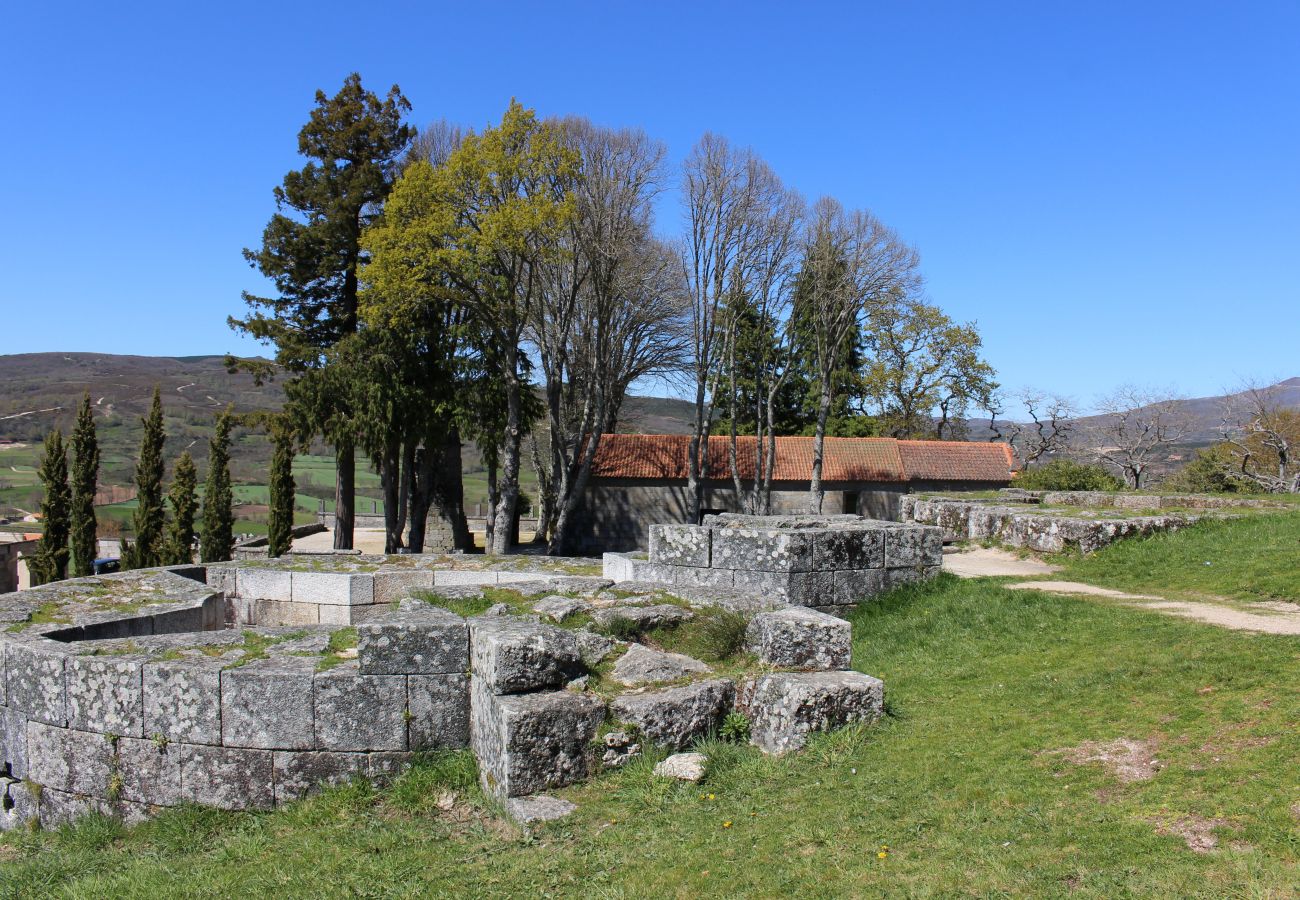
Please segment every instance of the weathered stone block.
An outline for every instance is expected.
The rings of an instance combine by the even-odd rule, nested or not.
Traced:
[[[9,642],[6,653],[6,679],[8,686],[9,707],[26,713],[27,718],[48,724],[62,726],[67,720],[65,681],[65,654],[37,646],[31,643],[14,641]]]
[[[221,669],[224,664],[221,660],[204,657],[149,663],[143,667],[144,720],[143,732],[146,737],[161,736],[173,742],[216,744],[221,743]]]
[[[605,715],[605,703],[593,695],[559,691],[550,691],[525,694],[499,695],[477,675],[471,679],[472,724],[472,746],[479,761],[481,782],[488,792],[500,798],[523,796],[566,785],[585,778],[589,770],[589,745]]]
[[[315,625],[319,623],[321,607],[315,604],[287,601],[258,599],[251,601],[252,607],[250,621],[261,626],[278,626]]]
[[[691,587],[728,588],[733,586],[733,570],[724,568],[710,568],[676,567],[672,572],[675,585]]]
[[[0,731],[3,735],[4,758],[3,763],[9,776],[20,779],[26,778],[28,773],[27,734],[27,720],[23,711],[7,708],[0,715]]]
[[[833,528],[815,531],[815,567],[820,570],[851,570],[881,568],[884,564],[884,532],[878,528],[854,527],[850,528]]]
[[[806,572],[814,568],[815,530],[780,530],[761,528],[720,527],[713,529],[713,544],[712,565],[716,567],[769,572]]]
[[[367,777],[378,786],[383,786],[389,784],[407,770],[418,754],[410,751],[393,751],[389,752],[376,752],[367,754]]]
[[[106,735],[51,726],[38,722],[28,722],[28,779],[40,785],[58,790],[102,797],[107,797],[115,752],[113,744]]]
[[[649,561],[653,564],[662,564],[678,566],[690,566],[706,568],[711,565],[711,547],[712,537],[710,529],[687,525],[666,524],[649,526]]]
[[[510,618],[474,618],[470,626],[471,668],[475,678],[494,693],[506,694],[558,687],[585,671],[577,641],[572,632],[553,626]]]
[[[368,777],[368,759],[364,753],[275,751],[273,755],[274,798],[277,805],[297,800],[316,792],[323,786],[347,783],[357,777]]]
[[[314,742],[313,707],[313,677],[315,659],[284,657],[256,660],[243,666],[222,672],[221,741],[226,746],[268,749],[311,749]]]
[[[298,603],[344,606],[366,605],[374,603],[374,582],[372,574],[360,573],[293,572],[292,599]]]
[[[0,784],[0,831],[7,831],[26,826],[31,821],[39,818],[39,808],[38,801],[30,785],[22,781],[5,779]]]
[[[265,750],[243,749],[197,745],[179,745],[181,764],[181,792],[185,800],[222,809],[268,808],[274,805],[272,752]]]
[[[407,608],[389,612],[357,626],[360,671],[364,674],[431,674],[464,673],[469,667],[468,626],[464,619],[446,610],[427,604],[411,605]]]
[[[693,675],[711,672],[709,666],[686,655],[655,650],[634,642],[626,652],[615,664],[611,673],[612,678],[622,684],[632,686],[676,681]]]
[[[792,608],[761,613],[751,620],[746,633],[747,647],[764,663],[779,667],[831,670],[847,669],[851,662],[851,627],[848,622],[804,607]]]
[[[68,825],[93,812],[109,812],[104,799],[59,790],[43,786],[38,797],[39,820],[43,829],[52,830],[64,825]]]
[[[733,577],[734,589],[763,599],[773,605],[788,603],[799,605],[822,605],[834,594],[834,578],[831,572],[773,572],[736,570]]]
[[[180,751],[179,745],[151,739],[121,738],[118,742],[118,774],[120,778],[120,799],[131,802],[165,806],[176,805],[182,801]]]
[[[336,751],[403,750],[407,749],[407,686],[404,676],[386,675],[360,675],[354,667],[345,666],[318,673],[314,680],[315,747]]]
[[[840,604],[854,604],[871,598],[891,587],[887,570],[869,569],[867,570],[840,571],[834,572],[834,590],[829,605]]]
[[[294,573],[283,570],[241,567],[236,570],[236,592],[239,597],[245,599],[261,599],[287,601],[292,601],[292,582]]]
[[[534,611],[549,618],[553,621],[559,622],[590,609],[591,604],[583,600],[573,598],[552,595],[543,598],[532,605]]]
[[[568,815],[577,810],[577,805],[569,801],[542,795],[507,798],[503,803],[506,814],[518,824],[526,826],[542,822],[555,821]]]
[[[469,746],[470,726],[469,676],[461,674],[441,675],[411,675],[407,680],[409,719],[407,733],[410,748],[414,750],[447,749],[462,749]]]
[[[941,528],[915,525],[896,525],[884,531],[884,566],[892,568],[933,565],[940,565],[942,561],[942,538],[943,532]]]
[[[734,698],[734,685],[730,680],[720,679],[699,682],[685,686],[652,692],[623,694],[610,703],[610,713],[620,721],[637,726],[644,737],[653,742],[676,750],[681,749],[716,731],[732,705]]]
[[[69,656],[66,661],[66,689],[69,726],[87,731],[138,737],[143,733],[142,659],[117,656]]]
[[[780,673],[763,676],[743,684],[738,694],[737,706],[751,719],[751,742],[765,752],[777,755],[803,747],[810,733],[838,728],[850,723],[878,718],[883,712],[883,685],[880,680],[857,672],[816,672],[812,673]]]
[[[434,572],[425,570],[403,572],[378,572],[373,575],[373,602],[378,604],[394,602],[412,596],[414,591],[431,588],[434,583]]]
[[[453,570],[437,570],[433,572],[435,586],[468,586],[491,585],[497,584],[497,573],[493,571]]]
[[[678,606],[667,604],[657,604],[645,606],[622,605],[599,608],[592,612],[593,622],[604,628],[608,628],[618,620],[624,620],[633,624],[637,630],[642,631],[657,627],[675,626],[694,618],[693,613]]]

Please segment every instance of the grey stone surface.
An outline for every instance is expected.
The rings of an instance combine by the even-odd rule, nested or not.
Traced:
[[[869,569],[852,571],[838,571],[834,573],[834,590],[829,603],[823,605],[850,605],[866,600],[892,587],[887,570],[880,569]]]
[[[374,603],[374,579],[371,573],[294,572],[292,582],[292,600],[297,603],[340,606],[368,605]]]
[[[237,596],[243,599],[261,599],[287,601],[292,601],[292,578],[294,573],[289,571],[258,568],[239,567],[235,574]]]
[[[573,633],[555,626],[526,622],[511,618],[482,618],[471,622],[471,667],[475,678],[495,693],[505,694],[559,687],[584,671],[578,644]]]
[[[583,662],[588,668],[593,668],[597,665],[618,646],[620,642],[610,637],[585,629],[577,629],[573,633],[578,645],[580,655]]]
[[[165,806],[176,805],[182,801],[181,785],[180,746],[169,742],[150,739],[122,738],[117,742],[118,762],[117,771],[121,781],[120,799],[131,802]]]
[[[642,693],[626,693],[611,701],[609,709],[614,718],[637,727],[646,739],[675,750],[679,750],[716,731],[732,705],[735,695],[733,682],[725,679],[698,682],[680,687]]]
[[[273,786],[275,802],[281,804],[299,799],[317,791],[323,786],[346,783],[357,777],[368,777],[368,760],[366,754],[342,752],[314,752],[274,751],[273,756]]]
[[[638,643],[632,643],[628,650],[615,664],[611,673],[613,679],[624,685],[633,686],[675,681],[694,675],[713,671],[705,664],[686,655],[655,650]]]
[[[747,648],[762,662],[776,667],[827,670],[848,669],[851,663],[851,627],[848,622],[804,607],[793,607],[786,609],[760,613],[751,620],[746,633]]]
[[[387,675],[360,675],[352,665],[344,665],[316,674],[314,681],[315,747],[323,750],[338,751],[407,750],[407,714],[406,681],[403,676]]]
[[[23,711],[7,708],[0,713],[0,728],[3,734],[4,758],[5,770],[11,776],[17,778],[27,778],[27,720]]]
[[[608,768],[620,768],[642,753],[642,745],[636,741],[632,732],[625,730],[610,731],[604,735],[604,743],[605,749],[601,758],[602,764]]]
[[[106,735],[46,725],[38,722],[28,722],[28,780],[52,789],[102,797],[107,796],[110,776],[113,769],[115,752],[113,744]]]
[[[651,525],[649,532],[649,561],[653,564],[663,564],[679,566],[707,567],[711,566],[711,530],[684,525]]]
[[[498,695],[476,675],[471,680],[472,724],[472,745],[480,766],[480,778],[486,791],[500,798],[523,796],[566,785],[585,778],[589,770],[590,743],[605,715],[605,704],[596,696],[562,691],[548,691],[525,694]]]
[[[576,805],[569,801],[544,795],[537,795],[526,797],[508,797],[503,804],[506,814],[517,823],[524,826],[558,820],[569,815],[577,809]]]
[[[311,749],[315,740],[313,720],[313,687],[314,659],[293,657],[255,660],[243,666],[222,672],[221,731],[223,745],[235,747],[270,749]]]
[[[542,598],[533,604],[534,611],[556,622],[561,622],[575,615],[588,610],[592,606],[589,602],[574,598],[553,595]]]
[[[43,829],[52,830],[64,825],[70,824],[92,812],[109,812],[108,806],[102,798],[96,798],[43,786],[38,795],[38,814],[40,823]]]
[[[725,589],[733,587],[734,581],[734,570],[727,568],[712,568],[674,567],[672,573],[674,586],[674,590],[681,587],[689,587],[715,589]]]
[[[470,740],[470,715],[469,676],[462,674],[412,675],[407,678],[407,700],[409,712],[407,727],[408,744],[412,750],[461,749],[468,747]]]
[[[616,618],[632,622],[640,632],[655,627],[678,625],[693,618],[693,613],[680,607],[668,604],[640,605],[619,605],[600,608],[592,610],[592,617],[598,626],[609,628]]]
[[[868,721],[879,717],[883,711],[883,685],[880,680],[857,672],[814,672],[810,673],[779,673],[768,675],[743,683],[737,697],[737,706],[749,717],[751,725],[751,742],[767,753],[779,755],[803,747],[810,733],[825,731],[859,721]]]
[[[414,591],[431,589],[434,582],[433,571],[416,570],[404,572],[376,572],[373,577],[373,603],[391,603],[412,596]]]
[[[656,776],[681,780],[691,782],[700,782],[706,774],[707,759],[704,754],[695,752],[673,754],[655,765],[653,772]]]
[[[10,779],[0,779],[0,831],[6,831],[21,827],[26,827],[29,822],[38,819],[39,813],[38,801],[30,785],[24,782]]]
[[[66,688],[68,719],[71,727],[83,730],[137,737],[143,734],[143,700],[142,677],[143,659],[123,656],[69,656],[66,662]]]
[[[884,533],[877,529],[848,528],[817,530],[815,537],[816,567],[820,569],[841,570],[880,568],[884,566]]]
[[[28,718],[48,724],[63,726],[67,720],[65,681],[65,654],[37,646],[34,642],[9,641],[6,650],[6,676],[9,707],[26,713]]]
[[[465,620],[447,610],[427,604],[408,605],[357,626],[360,669],[363,674],[435,674],[464,673],[468,668],[468,628]]]
[[[390,752],[374,752],[367,755],[367,774],[371,781],[378,786],[383,786],[389,784],[407,770],[419,754],[409,751],[392,751]]]
[[[144,734],[147,738],[159,735],[173,742],[216,744],[221,743],[221,669],[224,664],[222,660],[205,657],[149,663],[143,666]]]
[[[783,530],[764,528],[719,527],[713,529],[713,548],[712,563],[713,567],[778,572],[805,572],[814,568],[814,550],[816,531],[799,529]]]
[[[934,527],[910,525],[899,525],[884,531],[884,565],[888,568],[940,565],[942,561],[942,530]]]
[[[274,805],[273,776],[273,759],[271,751],[197,745],[178,745],[181,762],[181,792],[185,800],[225,809],[269,808]]]

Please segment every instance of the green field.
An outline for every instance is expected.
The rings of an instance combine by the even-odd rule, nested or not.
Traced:
[[[698,786],[656,780],[649,771],[658,754],[561,794],[580,803],[574,817],[525,836],[502,822],[474,785],[473,762],[465,753],[436,756],[385,791],[350,785],[274,813],[228,813],[182,808],[135,829],[98,819],[52,833],[9,834],[0,845],[0,894],[19,896],[562,896],[649,897],[754,896],[1293,897],[1300,880],[1300,787],[1294,762],[1300,753],[1300,638],[1232,632],[1135,608],[1004,588],[996,578],[965,582],[945,575],[925,586],[904,589],[854,612],[854,665],[885,680],[888,718],[877,724],[821,737],[804,753],[773,760],[748,747],[708,742],[709,776]],[[1260,518],[1196,528],[1164,540],[1118,545],[1076,564],[1117,581],[1176,577],[1180,560],[1238,554],[1237,570],[1268,591],[1286,589],[1296,558],[1281,552],[1293,531],[1256,533]],[[1078,748],[1121,740],[1133,741],[1145,778],[1125,780]],[[1214,592],[1239,575],[1225,574]]]

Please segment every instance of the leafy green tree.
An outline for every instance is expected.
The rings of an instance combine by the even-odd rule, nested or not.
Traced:
[[[1238,464],[1231,444],[1219,443],[1197,450],[1187,464],[1162,482],[1162,488],[1180,492],[1199,493],[1248,493],[1258,489],[1252,482],[1236,474]]]
[[[193,549],[197,500],[196,496],[197,480],[197,471],[190,453],[187,449],[181,455],[174,466],[173,479],[169,490],[168,501],[172,511],[172,518],[166,538],[163,563],[167,565],[186,565],[193,562]]]
[[[292,471],[294,452],[293,434],[283,424],[272,428],[273,451],[269,481],[268,553],[272,558],[284,555],[291,547],[296,487]]]
[[[1069,459],[1061,458],[1022,472],[1016,477],[1014,487],[1030,490],[1072,491],[1118,491],[1124,489],[1124,483],[1100,465],[1080,463]]]
[[[72,457],[70,533],[71,539],[71,571],[74,578],[92,575],[97,549],[97,523],[94,505],[100,461],[100,454],[90,395],[86,393],[83,397],[70,443]]]
[[[132,569],[161,565],[163,559],[165,518],[163,491],[164,459],[163,452],[165,436],[160,389],[155,387],[149,414],[143,421],[144,431],[135,473],[137,492],[137,505],[133,516],[134,544],[124,544],[123,568]]]
[[[334,98],[317,91],[315,108],[299,135],[299,152],[310,160],[302,169],[289,172],[274,193],[278,211],[265,228],[261,249],[243,251],[248,262],[276,285],[277,297],[261,297],[246,292],[243,296],[251,311],[245,319],[229,319],[231,327],[277,346],[276,362],[298,379],[327,365],[329,349],[358,330],[358,273],[363,260],[361,233],[381,211],[415,132],[402,119],[411,106],[395,84],[383,100],[363,88],[359,74],[352,73]],[[355,506],[355,437],[349,409],[341,402],[315,410],[314,429],[336,448],[335,548],[352,549]]]
[[[68,569],[69,511],[71,500],[68,479],[67,458],[61,430],[56,429],[47,436],[38,476],[44,488],[44,494],[40,506],[44,528],[33,559],[29,566],[33,584],[45,584],[66,578]]]
[[[233,493],[229,467],[230,455],[230,432],[232,424],[232,416],[229,407],[218,417],[214,434],[210,441],[209,461],[202,506],[202,527],[200,557],[203,563],[230,561],[234,542]]]

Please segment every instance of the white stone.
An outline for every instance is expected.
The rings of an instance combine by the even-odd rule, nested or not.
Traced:
[[[673,754],[655,765],[653,772],[656,776],[677,779],[692,782],[698,782],[704,778],[707,759],[703,753],[690,752]]]

